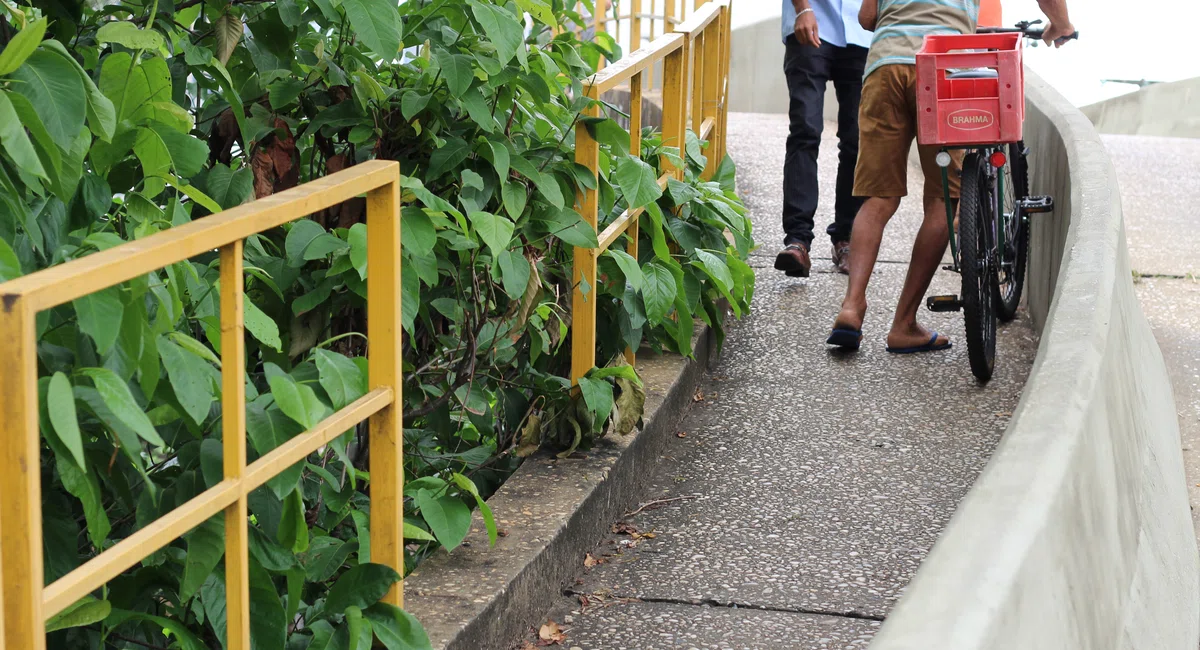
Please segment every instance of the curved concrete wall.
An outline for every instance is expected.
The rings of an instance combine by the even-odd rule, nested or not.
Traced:
[[[1200,634],[1200,570],[1189,513],[1176,414],[1163,359],[1133,292],[1117,183],[1110,160],[1093,127],[1081,113],[1034,75],[1028,74],[1026,139],[1034,149],[1032,191],[1054,195],[1058,208],[1053,215],[1040,216],[1034,230],[1028,299],[1042,336],[1038,356],[1013,420],[989,463],[870,647],[874,650],[1196,650]]]
[[[1081,109],[1101,133],[1200,138],[1200,77],[1176,82],[1153,85],[1132,93],[1087,106]]]

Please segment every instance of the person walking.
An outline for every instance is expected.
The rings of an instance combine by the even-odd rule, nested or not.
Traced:
[[[825,92],[829,81],[833,81],[838,104],[839,160],[834,201],[834,221],[826,230],[832,241],[832,260],[840,272],[847,273],[852,225],[863,200],[853,197],[853,183],[859,143],[858,116],[863,77],[871,35],[857,23],[861,0],[783,0],[782,34],[785,46],[784,70],[790,97],[790,131],[786,142],[782,220],[785,247],[777,256],[774,267],[793,277],[808,277],[811,266],[810,249],[814,236],[814,221],[818,205],[819,186],[817,161],[824,123]]]
[[[928,34],[975,34],[980,0],[889,0],[885,2],[866,1],[859,16],[863,27],[874,32],[862,95],[862,163],[857,166],[853,194],[867,198],[855,220],[847,291],[827,343],[845,349],[858,350],[862,339],[862,326],[867,307],[866,291],[877,258],[884,230],[907,193],[907,156],[917,129],[915,55]],[[927,352],[951,348],[948,338],[921,326],[917,321],[918,308],[948,244],[949,234],[940,170],[935,161],[937,146],[918,146],[924,179],[923,197],[924,219],[914,242],[908,270],[887,340],[887,351],[897,353]],[[1036,0],[1050,22],[1044,32],[1045,42],[1060,45],[1075,31],[1068,16],[1067,0]],[[949,177],[949,197],[958,199],[961,155],[954,155]]]

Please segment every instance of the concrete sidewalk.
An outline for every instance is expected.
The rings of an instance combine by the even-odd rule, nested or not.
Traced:
[[[987,460],[1017,401],[1037,347],[1031,330],[1022,320],[1001,329],[996,377],[984,388],[969,373],[960,314],[922,314],[926,324],[950,336],[956,347],[947,352],[901,357],[884,352],[884,340],[919,218],[919,200],[907,199],[889,229],[873,283],[862,351],[851,356],[829,352],[823,342],[843,294],[845,278],[833,272],[824,234],[814,243],[815,273],[808,281],[785,278],[770,267],[782,237],[779,221],[786,116],[730,115],[730,150],[739,166],[739,188],[753,215],[760,249],[751,260],[759,279],[752,315],[731,327],[725,349],[662,460],[643,508],[620,521],[581,565],[577,580],[552,602],[525,643],[537,643],[537,628],[551,619],[566,632],[562,647],[586,650],[715,649],[828,649],[865,647]],[[829,126],[822,154],[822,233],[830,218],[837,143]],[[957,293],[958,276],[943,272],[935,278],[935,293]],[[910,194],[919,198],[920,180],[910,171]]]

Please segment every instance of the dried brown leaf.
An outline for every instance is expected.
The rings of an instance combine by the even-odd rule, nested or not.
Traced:
[[[551,620],[541,626],[539,630],[539,638],[543,641],[548,641],[554,643],[560,643],[567,638],[558,625],[558,624]]]
[[[222,65],[226,64],[242,38],[243,32],[243,24],[240,17],[227,12],[218,19],[214,27],[217,44],[216,56]]]

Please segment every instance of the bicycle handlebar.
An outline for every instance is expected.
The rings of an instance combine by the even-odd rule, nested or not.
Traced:
[[[1043,23],[1040,19],[1035,21],[1022,21],[1017,23],[1015,27],[978,27],[977,32],[983,34],[1012,33],[1021,33],[1027,38],[1039,41],[1043,40],[1044,36],[1044,28],[1034,27]],[[1056,39],[1055,43],[1060,46],[1070,40],[1078,40],[1080,33],[1076,31],[1070,35]]]

